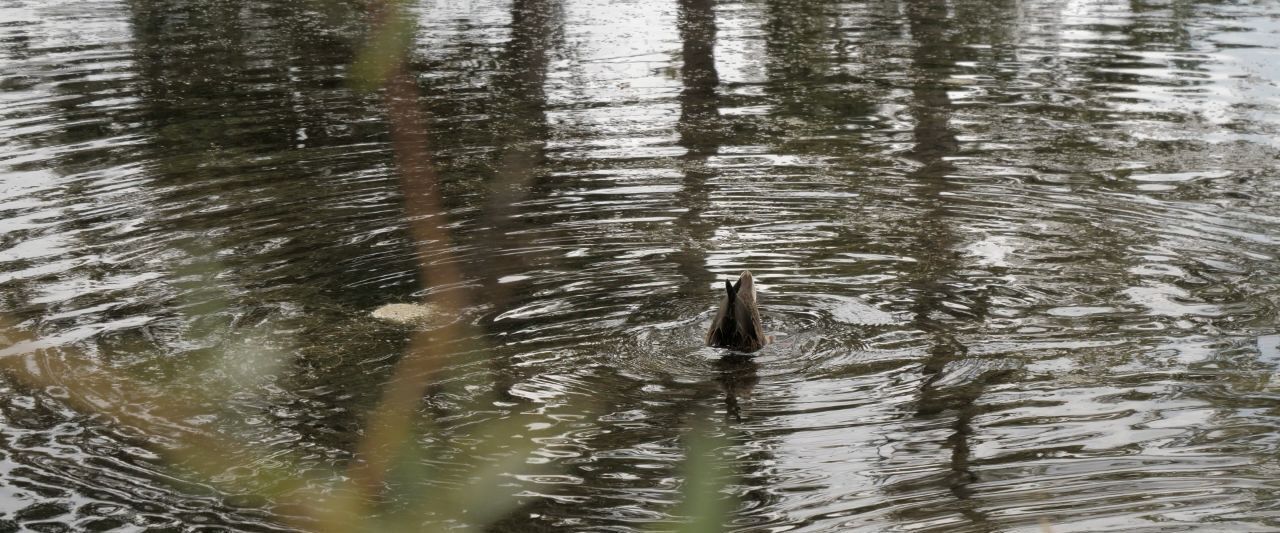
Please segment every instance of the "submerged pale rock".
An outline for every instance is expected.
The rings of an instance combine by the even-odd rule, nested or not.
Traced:
[[[439,319],[438,310],[433,306],[427,304],[395,303],[382,306],[372,311],[371,316],[378,319],[400,324],[421,325],[429,323]]]

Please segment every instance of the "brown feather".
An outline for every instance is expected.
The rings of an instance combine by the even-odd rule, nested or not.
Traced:
[[[755,298],[754,279],[749,271],[743,271],[737,283],[730,286],[726,281],[726,293],[707,333],[706,342],[708,346],[729,348],[735,350],[749,352],[757,351],[767,344],[769,340],[763,332],[762,322]]]

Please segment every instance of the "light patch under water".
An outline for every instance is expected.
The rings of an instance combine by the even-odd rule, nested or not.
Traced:
[[[433,305],[412,303],[394,303],[382,306],[372,311],[371,316],[377,319],[399,324],[412,325],[425,325],[433,322],[439,318],[439,311]]]

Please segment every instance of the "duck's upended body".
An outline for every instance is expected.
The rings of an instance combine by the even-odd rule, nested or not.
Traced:
[[[770,340],[764,333],[760,315],[756,302],[755,290],[752,275],[749,271],[743,271],[735,284],[725,280],[726,296],[723,300],[706,336],[707,345],[713,347],[721,347],[744,352],[754,352],[764,347]]]

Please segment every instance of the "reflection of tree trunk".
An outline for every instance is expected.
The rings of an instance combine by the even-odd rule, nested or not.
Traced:
[[[718,109],[717,89],[719,82],[714,55],[716,28],[712,0],[679,0],[679,31],[683,43],[682,50],[683,68],[682,72],[681,113],[679,124],[680,144],[688,150],[687,158],[704,158],[715,153],[719,147],[721,139],[717,130],[719,114]]]
[[[951,187],[945,176],[956,168],[945,158],[958,152],[958,141],[949,126],[951,103],[939,76],[952,62],[944,31],[947,18],[946,3],[940,0],[917,0],[907,4],[911,35],[917,44],[913,57],[914,74],[912,110],[915,120],[913,131],[915,142],[910,155],[921,164],[909,177],[921,185],[915,189],[926,208],[920,219],[921,232],[917,236],[917,247],[926,257],[914,282],[918,295],[912,310],[916,323],[922,329],[946,334],[944,327],[935,322],[933,315],[946,308],[941,304],[948,296],[944,279],[957,268],[954,258],[955,237],[947,219],[945,194]],[[939,361],[938,368],[928,368],[936,373],[946,361]]]
[[[529,256],[514,249],[521,243],[512,237],[512,216],[516,204],[525,197],[542,162],[548,134],[545,85],[551,47],[555,37],[556,16],[560,14],[560,4],[553,0],[514,0],[511,10],[511,37],[502,56],[501,73],[494,80],[492,131],[497,132],[494,139],[500,154],[488,190],[488,196],[480,220],[482,248],[489,257],[502,257],[507,266],[495,271],[485,273],[482,281],[484,293],[496,312],[500,313],[508,307],[512,299],[510,287],[497,281],[511,270],[527,270]],[[516,400],[509,392],[516,378],[512,375],[506,358],[496,354],[488,360],[495,370],[495,390],[503,399]]]
[[[837,117],[847,119],[846,113],[833,113],[833,109],[855,108],[863,103],[855,97],[851,98],[846,89],[835,90],[829,83],[832,70],[832,58],[827,47],[831,44],[832,13],[827,2],[816,0],[768,0],[766,4],[768,19],[766,23],[769,83],[765,90],[773,93],[773,118],[798,117],[804,121],[798,126],[789,121],[778,121],[772,125],[775,131],[781,132],[781,138],[772,138],[767,141],[779,145],[791,137],[790,130],[828,123]]]
[[[706,181],[713,175],[706,167],[707,159],[718,151],[720,144],[717,89],[719,80],[715,65],[714,50],[716,30],[712,0],[680,0],[678,18],[680,35],[683,42],[682,51],[683,66],[682,77],[683,88],[680,95],[681,114],[677,125],[680,145],[686,149],[683,187],[676,199],[685,210],[679,218],[678,226],[687,232],[679,252],[675,256],[676,265],[686,285],[681,288],[682,293],[694,295],[709,290],[713,276],[706,269],[706,256],[703,246],[711,238],[712,228],[702,217],[709,205],[710,190]]]
[[[501,68],[502,73],[494,79],[494,94],[492,100],[494,141],[501,153],[495,164],[495,173],[488,187],[488,197],[479,223],[485,228],[486,243],[496,253],[502,253],[515,242],[508,237],[511,229],[509,223],[514,207],[525,195],[543,158],[547,136],[545,83],[549,61],[549,54],[554,35],[554,16],[559,13],[559,4],[549,0],[515,0],[512,7],[511,38],[506,45]],[[506,298],[499,298],[500,305]]]
[[[916,44],[913,60],[914,77],[912,110],[915,117],[913,158],[923,165],[909,176],[919,183],[918,193],[927,210],[921,216],[916,247],[922,259],[920,272],[913,284],[918,295],[913,309],[914,321],[918,328],[931,334],[933,343],[923,364],[923,372],[927,374],[917,403],[916,416],[929,417],[952,409],[956,414],[951,433],[943,444],[951,450],[946,484],[955,498],[966,501],[972,493],[967,486],[976,479],[969,465],[972,420],[977,410],[973,403],[982,395],[981,382],[968,386],[940,389],[935,386],[947,364],[962,359],[968,350],[956,338],[951,327],[938,320],[938,316],[946,312],[945,302],[960,295],[946,282],[960,266],[956,260],[956,236],[948,219],[946,193],[953,187],[945,177],[956,169],[946,158],[958,153],[959,143],[949,124],[952,106],[942,79],[953,64],[952,44],[947,42],[948,8],[945,0],[909,0],[906,9],[912,38]],[[959,511],[975,523],[986,523],[986,517],[966,504]]]
[[[523,197],[543,156],[547,136],[545,83],[549,61],[549,52],[554,39],[555,16],[560,13],[559,4],[550,0],[514,0],[511,12],[511,37],[503,54],[502,73],[494,79],[493,113],[494,124],[491,130],[499,132],[494,139],[502,154],[496,165],[496,174],[488,189],[490,194],[485,211],[486,221],[500,223],[511,213],[512,205]]]

